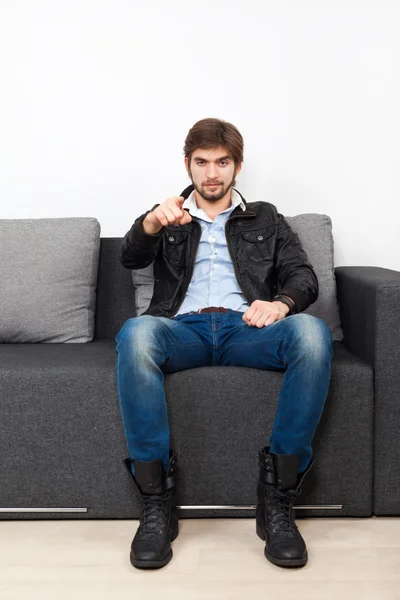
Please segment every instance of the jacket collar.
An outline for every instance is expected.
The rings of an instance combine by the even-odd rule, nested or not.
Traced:
[[[239,195],[241,199],[241,203],[232,211],[231,218],[233,215],[248,216],[253,216],[256,214],[253,210],[248,207],[248,203],[240,192],[234,188],[235,193],[236,191]],[[184,197],[185,201],[187,200],[194,190],[193,184],[183,190],[180,196]],[[244,210],[241,207],[243,202]]]

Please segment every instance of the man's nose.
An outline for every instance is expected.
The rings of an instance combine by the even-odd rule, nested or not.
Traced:
[[[206,175],[208,180],[212,180],[218,177],[218,173],[217,168],[215,164],[210,164],[207,166]]]

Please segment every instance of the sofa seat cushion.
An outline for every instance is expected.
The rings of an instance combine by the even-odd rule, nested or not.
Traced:
[[[3,459],[2,507],[49,507],[49,512],[35,514],[35,518],[139,518],[140,504],[123,463],[127,453],[116,388],[116,353],[114,340],[99,340],[85,345],[51,344],[0,345],[0,453]],[[241,367],[203,367],[165,375],[165,386],[171,432],[171,446],[177,451],[179,463],[178,504],[198,508],[181,512],[183,516],[250,516],[255,514],[243,509],[209,510],[200,507],[207,505],[228,505],[251,506],[256,503],[257,449],[267,444],[273,423],[283,372],[258,370]],[[317,505],[343,505],[342,509],[311,510],[308,514],[319,516],[369,516],[372,510],[373,430],[373,374],[369,365],[348,352],[341,342],[335,342],[331,384],[326,405],[315,439],[316,464],[311,473],[299,503]],[[58,514],[50,512],[51,507],[85,508],[87,512]],[[16,518],[14,513],[1,512],[0,518]],[[27,512],[17,518],[33,518]]]

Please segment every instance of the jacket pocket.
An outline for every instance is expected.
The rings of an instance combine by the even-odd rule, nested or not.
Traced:
[[[250,259],[259,261],[260,260],[272,260],[274,255],[275,236],[274,235],[276,230],[275,226],[272,227],[246,231],[240,231],[242,240]]]
[[[187,247],[187,242],[188,232],[175,231],[166,228],[164,238],[164,256],[168,262],[176,266],[183,264],[185,259]]]

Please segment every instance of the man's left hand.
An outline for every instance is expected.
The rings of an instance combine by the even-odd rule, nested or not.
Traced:
[[[247,309],[242,318],[249,326],[255,326],[261,328],[268,325],[285,318],[289,311],[289,309],[287,305],[279,301],[269,302],[267,301],[255,300],[248,309]]]

